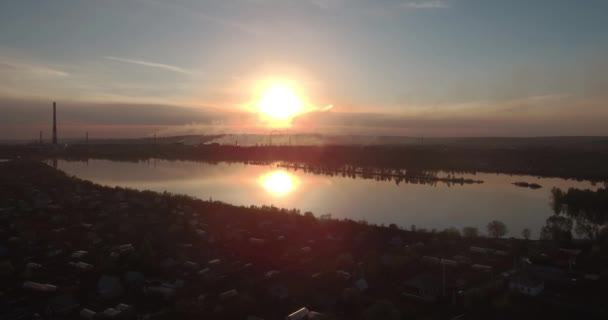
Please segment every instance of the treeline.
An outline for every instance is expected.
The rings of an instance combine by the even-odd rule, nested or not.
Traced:
[[[301,170],[308,173],[318,174],[330,176],[339,176],[352,178],[371,179],[378,181],[393,181],[398,185],[402,183],[411,184],[418,184],[435,185],[440,182],[450,185],[458,184],[462,185],[467,184],[483,183],[483,180],[466,179],[462,177],[457,177],[450,173],[445,176],[440,176],[438,171],[416,171],[405,169],[377,168],[371,167],[359,167],[348,165],[344,165],[336,167],[308,165],[306,164],[301,165],[290,163],[279,164],[279,167],[295,170]]]
[[[59,157],[77,160],[91,158],[99,158],[117,160],[139,160],[153,158],[209,161],[268,162],[281,161],[330,169],[347,165],[359,167],[393,169],[407,169],[415,171],[483,172],[565,178],[597,181],[608,181],[608,148],[580,149],[549,147],[495,148],[481,147],[457,146],[446,147],[442,146],[264,146],[246,147],[231,145],[205,144],[194,146],[178,144],[148,144],[135,145],[72,145],[59,149],[39,147],[13,146],[0,146],[0,158],[25,157]]]
[[[595,191],[587,189],[583,190],[574,188],[570,188],[565,192],[558,188],[555,188],[551,190],[552,198],[553,208],[556,213],[565,212],[571,215],[586,214],[596,222],[601,224],[608,222],[608,188],[600,188]]]
[[[541,238],[562,241],[571,241],[573,229],[579,237],[595,240],[603,240],[608,241],[608,230],[606,227],[608,224],[608,188],[600,188],[595,191],[587,189],[584,190],[573,188],[564,191],[558,188],[551,189],[551,201],[550,203],[555,215],[548,218],[545,226],[541,231]]]

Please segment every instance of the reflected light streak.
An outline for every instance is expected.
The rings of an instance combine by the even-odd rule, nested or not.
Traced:
[[[298,187],[300,183],[299,179],[295,176],[288,173],[282,170],[276,170],[261,176],[260,178],[260,182],[264,189],[270,193],[276,196],[283,196],[288,194],[294,191]]]

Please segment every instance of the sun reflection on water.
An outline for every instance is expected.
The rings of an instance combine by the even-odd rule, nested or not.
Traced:
[[[276,196],[283,196],[288,194],[292,192],[299,186],[300,182],[298,178],[294,175],[290,174],[283,170],[276,170],[260,176],[260,182],[264,189],[270,193]]]

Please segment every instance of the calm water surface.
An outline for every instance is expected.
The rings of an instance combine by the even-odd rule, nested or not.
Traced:
[[[589,182],[527,176],[514,176],[480,173],[473,175],[457,175],[485,181],[481,184],[449,185],[443,183],[429,184],[410,184],[350,178],[339,176],[326,176],[280,168],[275,165],[250,165],[234,163],[209,164],[200,162],[151,160],[137,163],[100,160],[91,160],[87,162],[71,162],[60,160],[57,167],[69,174],[105,185],[186,194],[200,198],[217,200],[237,205],[274,205],[278,207],[297,208],[303,212],[311,211],[317,216],[329,213],[335,218],[348,218],[354,220],[366,220],[371,223],[384,224],[394,223],[406,228],[415,225],[420,228],[441,230],[450,227],[461,228],[467,226],[477,227],[484,233],[486,223],[495,219],[503,221],[509,229],[509,235],[519,237],[523,228],[530,228],[534,238],[538,237],[541,228],[552,213],[549,204],[551,187],[566,189],[570,187],[597,189]],[[541,189],[534,190],[511,185],[517,181],[533,182],[542,185]]]

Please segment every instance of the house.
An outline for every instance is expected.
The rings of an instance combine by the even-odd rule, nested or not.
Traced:
[[[441,259],[441,265],[451,267],[457,267],[461,264],[460,263],[454,260],[445,259]]]
[[[424,273],[416,276],[404,282],[405,290],[402,295],[419,299],[430,302],[435,301],[441,296],[442,291],[442,287],[441,278],[434,275],[430,273]]]
[[[257,245],[261,245],[265,243],[266,241],[264,239],[254,238],[253,237],[249,239],[249,242],[252,244]]]
[[[530,296],[537,296],[543,291],[544,287],[544,282],[533,278],[527,275],[521,274],[518,276],[516,276],[510,279],[509,284],[509,288],[511,291]]]
[[[74,263],[75,262],[70,262],[70,265],[80,270],[85,271],[90,270],[94,268],[94,266],[90,264],[82,262]]]
[[[134,251],[135,249],[132,244],[128,243],[130,244],[125,244],[114,247],[113,251],[117,252],[120,254],[124,254],[129,253]]]
[[[88,320],[92,320],[96,318],[97,318],[97,312],[91,310],[86,308],[84,308],[79,313],[81,317]]]
[[[113,308],[108,308],[103,311],[103,316],[109,319],[118,319],[121,313],[121,311],[117,309]]]
[[[436,257],[427,256],[423,256],[421,259],[421,263],[428,266],[429,265],[439,265],[441,261],[442,260]]]
[[[73,253],[72,253],[71,257],[75,259],[79,259],[83,257],[88,254],[88,252],[83,250],[80,250]]]
[[[266,271],[265,278],[271,278],[281,273],[279,272],[281,271],[276,270],[272,270],[267,272]]]
[[[337,277],[338,277],[345,280],[350,280],[351,276],[352,275],[348,272],[341,270],[337,270],[336,273]]]
[[[150,295],[157,296],[159,296],[167,300],[172,299],[175,295],[175,290],[176,289],[167,287],[161,286],[150,286],[145,289],[145,292]]]
[[[490,272],[489,273],[493,271],[493,267],[491,266],[478,264],[474,264],[470,267],[474,270],[486,272]]]
[[[286,317],[286,320],[303,320],[308,318],[308,314],[311,312],[306,308],[304,307],[292,313]]]
[[[42,268],[42,265],[37,263],[31,262],[30,262],[26,264],[26,269],[30,269],[30,270],[34,269],[38,269]]]
[[[33,291],[50,293],[53,292],[57,291],[57,287],[53,285],[49,284],[43,284],[31,281],[25,281],[22,287],[25,289],[28,289]]]
[[[219,295],[219,299],[222,301],[224,301],[237,296],[238,295],[238,291],[236,289],[232,289],[222,293]]]

